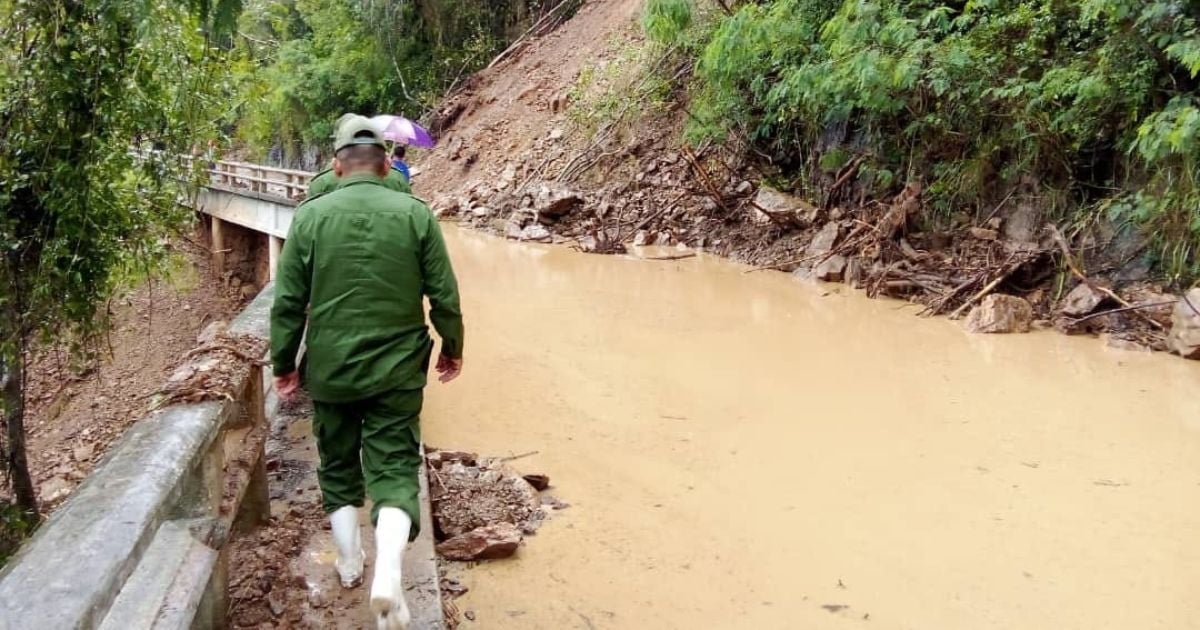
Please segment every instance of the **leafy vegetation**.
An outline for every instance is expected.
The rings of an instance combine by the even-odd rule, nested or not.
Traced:
[[[728,14],[713,11],[702,21],[690,0],[654,0],[648,4],[644,25],[651,40],[669,46],[684,40],[696,55],[689,135],[693,138],[746,138],[815,197],[828,194],[829,173],[859,160],[858,182],[876,196],[887,195],[910,181],[923,181],[934,222],[970,222],[989,212],[1015,191],[1038,196],[1051,217],[1101,217],[1138,226],[1153,238],[1152,257],[1167,278],[1182,285],[1200,274],[1196,249],[1200,233],[1200,104],[1196,90],[1200,64],[1200,3],[1188,0],[779,0],[744,4]]]
[[[190,215],[177,204],[180,178],[188,176],[187,161],[163,157],[185,154],[214,136],[226,80],[210,42],[237,11],[236,0],[192,4],[138,0],[0,0],[0,296],[0,381],[6,433],[5,462],[18,508],[34,514],[37,502],[24,451],[24,373],[29,351],[40,340],[72,338],[79,350],[107,326],[105,305],[119,277],[132,267],[151,268],[164,257],[166,237]],[[131,147],[152,145],[162,151],[143,159],[131,155]]]
[[[244,105],[236,115],[239,139],[261,157],[273,149],[276,157],[294,161],[308,149],[328,143],[335,120],[347,111],[365,114],[396,113],[418,117],[431,110],[449,88],[486,64],[532,20],[558,3],[539,0],[423,0],[395,3],[348,0],[256,0],[248,4],[241,20],[238,48],[242,58],[239,72],[243,80]]]

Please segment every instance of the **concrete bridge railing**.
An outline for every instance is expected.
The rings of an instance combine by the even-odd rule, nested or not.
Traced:
[[[132,629],[147,628],[223,628],[226,611],[227,566],[223,551],[233,529],[264,521],[269,515],[264,445],[277,403],[270,381],[259,366],[252,366],[231,401],[173,405],[154,412],[134,425],[72,497],[50,517],[0,574],[0,630]],[[231,324],[230,333],[267,339],[272,290],[268,286]]]

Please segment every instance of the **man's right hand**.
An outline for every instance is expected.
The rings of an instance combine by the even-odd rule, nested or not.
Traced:
[[[282,376],[275,376],[274,381],[275,389],[280,398],[285,401],[291,400],[300,386],[299,371],[294,371]]]
[[[445,355],[439,355],[436,367],[437,372],[440,374],[439,381],[443,383],[449,383],[458,377],[461,373],[463,365],[463,358],[454,359],[450,358]]]

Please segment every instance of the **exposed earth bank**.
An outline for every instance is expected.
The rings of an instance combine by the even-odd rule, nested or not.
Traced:
[[[614,254],[641,245],[671,246],[729,257],[767,271],[785,271],[807,279],[847,283],[871,295],[907,299],[923,305],[922,314],[963,318],[974,332],[1019,332],[1051,327],[1068,334],[1103,334],[1110,345],[1127,349],[1173,350],[1191,356],[1199,355],[1200,296],[1187,303],[1152,278],[1144,256],[1146,239],[1100,220],[1070,228],[1053,225],[1033,188],[1015,191],[990,213],[965,224],[937,228],[927,219],[921,190],[931,182],[911,182],[892,199],[867,200],[855,186],[856,163],[829,175],[830,202],[819,206],[768,184],[781,174],[756,160],[745,144],[686,146],[679,138],[688,113],[681,88],[690,74],[689,62],[665,56],[653,60],[629,52],[644,50],[636,21],[642,3],[631,0],[590,1],[558,31],[518,47],[517,51],[465,83],[434,116],[433,126],[442,134],[437,148],[420,158],[416,189],[441,216],[515,240],[563,243],[587,252]],[[639,97],[638,88],[652,78],[647,69],[672,79],[670,97],[656,104]],[[1178,339],[1169,339],[1173,312]]]

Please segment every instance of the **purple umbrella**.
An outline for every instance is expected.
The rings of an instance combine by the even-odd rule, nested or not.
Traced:
[[[422,148],[431,148],[436,144],[429,132],[414,122],[402,116],[380,115],[371,118],[371,121],[377,125],[386,140]]]

